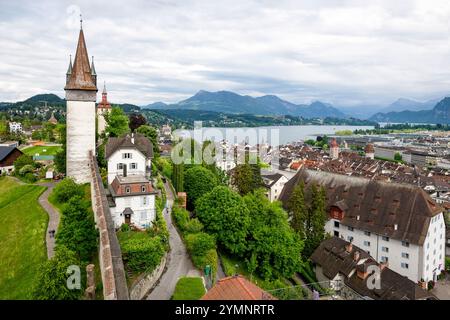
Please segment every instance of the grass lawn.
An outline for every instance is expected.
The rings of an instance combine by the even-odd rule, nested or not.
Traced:
[[[39,268],[40,264],[47,260],[45,241],[46,229],[48,221],[48,216],[44,209],[40,206],[37,200],[40,195],[46,188],[41,186],[22,184],[8,177],[2,177],[0,181],[0,293],[0,299],[30,299],[30,290]]]
[[[172,300],[198,300],[206,293],[201,277],[183,277],[178,280]]]
[[[41,156],[52,156],[56,155],[57,152],[61,150],[61,146],[34,146],[21,150],[26,154],[32,156],[36,155],[34,154],[38,154]]]

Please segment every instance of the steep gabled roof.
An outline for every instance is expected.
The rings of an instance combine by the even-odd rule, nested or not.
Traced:
[[[124,148],[133,148],[139,151],[144,154],[148,158],[153,158],[153,146],[151,141],[143,135],[139,133],[134,133],[134,143],[132,142],[132,138],[131,134],[125,134],[120,137],[113,137],[109,138],[107,143],[105,147],[105,156],[107,160],[113,153],[119,149]]]
[[[0,146],[0,161],[2,161],[10,154],[16,149],[16,147],[4,146]]]
[[[202,300],[276,300],[276,298],[271,295],[260,288],[240,275],[220,279],[201,299]]]
[[[77,49],[72,70],[71,71],[70,76],[65,86],[65,90],[78,90],[97,91],[97,87],[92,74],[87,51],[83,30],[81,28],[79,35]]]
[[[357,177],[351,177],[325,172],[302,169],[290,180],[286,183],[281,194],[280,199],[286,207],[294,187],[303,180],[306,191],[314,184],[324,187],[326,192],[327,208],[329,209],[334,206],[344,211],[344,217],[341,224],[352,227],[420,245],[424,243],[431,218],[444,211],[441,207],[435,203],[427,193],[417,186],[384,182]]]
[[[349,242],[336,237],[333,237],[322,242],[319,247],[315,250],[311,258],[313,262],[321,267],[324,275],[331,280],[338,274],[344,275],[344,284],[351,288],[361,296],[376,300],[409,300],[432,299],[437,299],[434,295],[423,289],[414,282],[392,270],[387,267],[382,268],[368,253],[356,246],[352,245],[349,251]],[[369,289],[368,282],[372,279],[368,277],[359,277],[358,272],[369,274],[368,267],[372,265],[380,268],[380,289]],[[358,259],[355,259],[355,252],[358,252]]]

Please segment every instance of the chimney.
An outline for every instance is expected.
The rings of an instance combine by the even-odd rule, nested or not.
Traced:
[[[394,224],[394,230],[398,230],[398,224]]]
[[[380,266],[379,264],[380,268],[381,272],[384,268],[388,267],[389,263],[387,261],[385,262],[380,262]]]
[[[346,250],[346,252],[351,253],[353,248],[352,245],[351,241],[349,244],[345,246]]]
[[[127,177],[127,165],[125,164],[123,164],[123,177]]]
[[[131,143],[134,144],[135,143],[134,138],[134,133],[132,133],[131,136]]]
[[[354,261],[357,262],[358,262],[358,261],[360,257],[360,252],[359,251],[355,251],[354,256]]]

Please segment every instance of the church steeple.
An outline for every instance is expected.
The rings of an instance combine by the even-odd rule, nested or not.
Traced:
[[[110,109],[111,107],[111,106],[107,99],[107,94],[106,85],[104,81],[104,86],[102,94],[102,101],[99,103],[97,107],[101,109]]]
[[[64,90],[78,90],[93,91],[97,91],[95,69],[91,71],[84,35],[83,29],[81,27],[79,34],[77,49],[74,61],[73,67],[68,66],[71,70],[71,74],[68,77],[66,85]],[[93,68],[93,62],[92,65]]]

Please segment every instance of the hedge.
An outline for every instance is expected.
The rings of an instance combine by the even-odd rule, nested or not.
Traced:
[[[165,249],[160,237],[157,236],[153,238],[147,237],[139,239],[135,238],[131,238],[121,243],[122,254],[123,260],[127,267],[132,272],[151,272],[158,266],[165,252]]]

